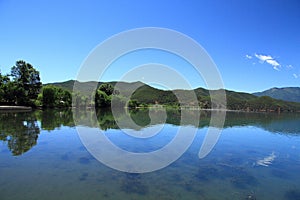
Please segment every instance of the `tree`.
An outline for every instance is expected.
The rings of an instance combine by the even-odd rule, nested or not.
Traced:
[[[42,99],[43,99],[42,101],[43,107],[54,107],[55,102],[55,98],[56,92],[55,87],[51,86],[45,86],[44,88],[43,86],[42,93]]]
[[[4,89],[3,78],[0,70],[0,102],[4,101],[3,100],[4,94]]]
[[[95,106],[98,107],[107,107],[111,105],[111,96],[109,96],[103,91],[99,89],[96,91],[95,98]]]
[[[48,85],[50,86],[44,86],[42,91],[42,98],[43,106],[46,107],[70,107],[72,103],[72,97],[70,92],[59,87]]]
[[[9,79],[10,78],[6,75],[2,75],[0,71],[0,102],[6,102],[6,98],[7,86]]]
[[[107,83],[102,83],[98,88],[95,94],[95,106],[98,107],[107,107],[111,105],[111,101],[114,90],[113,86],[111,84]]]
[[[100,85],[98,89],[104,92],[109,96],[113,94],[114,90],[113,86],[110,84],[108,83],[104,83]]]
[[[15,95],[16,93],[16,88],[17,88],[15,84],[10,80],[9,75],[2,75],[0,72],[0,101],[1,103],[6,105],[9,104],[13,104],[14,106],[16,99]]]
[[[15,91],[16,99],[16,103],[20,105],[33,105],[40,91],[42,84],[40,80],[39,72],[30,64],[25,62],[21,60],[16,62],[16,65],[12,67],[11,72],[11,76],[13,79],[15,86],[16,84]]]
[[[5,103],[11,105],[15,105],[16,101],[16,94],[18,90],[18,89],[15,83],[11,81],[10,81],[9,77],[7,81],[4,85],[4,94],[5,92],[4,101]]]
[[[136,100],[130,100],[128,103],[128,107],[130,108],[134,108],[134,109],[138,107],[139,105],[138,101]]]
[[[55,101],[55,105],[61,107],[70,107],[72,103],[72,97],[71,93],[67,90],[65,90],[59,87],[56,87]]]

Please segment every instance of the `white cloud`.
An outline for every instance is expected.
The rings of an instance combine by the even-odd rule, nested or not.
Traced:
[[[294,73],[294,75],[293,73],[294,78],[298,78],[298,75]]]
[[[255,54],[256,57],[263,62],[267,60],[273,60],[273,57],[269,55]]]
[[[253,56],[249,55],[244,56],[248,59],[252,59],[252,57]]]
[[[273,69],[279,71],[279,69],[281,66],[279,62],[275,60],[272,56],[268,55],[258,54],[255,53],[255,57],[259,59],[260,61],[260,62],[264,63],[265,62],[273,66]]]
[[[273,66],[273,69],[278,70],[280,70],[277,68],[281,66],[280,65],[276,60],[266,60],[267,63]]]

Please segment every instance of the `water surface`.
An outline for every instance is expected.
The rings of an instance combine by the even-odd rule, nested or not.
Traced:
[[[85,199],[161,199],[165,200],[184,199],[271,199],[300,199],[300,115],[296,113],[268,114],[228,112],[220,139],[210,154],[203,159],[199,159],[198,153],[208,128],[210,117],[210,112],[201,112],[200,124],[196,127],[197,133],[192,144],[184,154],[176,161],[164,169],[144,174],[125,173],[110,168],[96,160],[83,146],[77,133],[71,110],[48,110],[44,111],[0,113],[0,200],[70,199],[74,200]],[[124,119],[124,112],[114,117],[111,112],[102,110],[97,113],[98,119],[97,123],[87,121],[83,126],[88,130],[99,127],[103,130],[105,135],[116,145],[125,150],[135,152],[149,152],[160,149],[171,141],[176,135],[178,128],[190,125],[180,123],[180,110],[168,110],[166,124],[149,124],[150,120],[147,110],[127,113],[142,128],[137,129],[129,125],[127,129],[143,134],[151,129],[163,126],[159,134],[146,139],[134,138],[120,130],[116,122]],[[78,111],[75,115],[84,119],[93,114],[92,111]],[[193,117],[196,111],[191,111],[190,116]]]

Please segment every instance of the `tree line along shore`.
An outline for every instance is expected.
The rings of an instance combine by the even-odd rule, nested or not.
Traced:
[[[31,64],[19,59],[11,69],[11,73],[5,75],[0,73],[0,110],[29,110],[32,108],[64,108],[73,106],[80,108],[91,107],[104,108],[113,105],[118,107],[145,108],[158,104],[163,106],[177,108],[191,108],[196,107],[200,109],[210,109],[217,106],[211,104],[210,95],[210,91],[202,88],[198,88],[193,90],[178,90],[174,91],[166,90],[161,90],[140,82],[119,84],[120,88],[115,88],[116,82],[102,83],[97,83],[96,91],[90,94],[82,92],[73,92],[73,86],[76,81],[67,81],[69,86],[65,88],[63,84],[49,84],[43,85],[40,78],[40,73]],[[225,90],[226,98],[226,105],[221,105],[221,107],[231,110],[254,112],[300,112],[300,103],[279,100],[266,96],[258,97],[251,94]],[[130,96],[126,95],[126,90],[135,84],[139,84],[137,88]],[[183,102],[179,102],[175,94],[176,92],[186,97]],[[190,96],[192,93],[196,95],[197,101],[192,102]],[[84,88],[86,83],[81,83]]]

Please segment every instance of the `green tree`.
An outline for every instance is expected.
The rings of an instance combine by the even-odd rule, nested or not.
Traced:
[[[107,83],[104,83],[100,85],[98,89],[102,91],[108,95],[109,96],[113,94],[114,90],[113,86],[111,84]]]
[[[3,78],[0,70],[0,102],[4,101],[3,100],[4,94],[4,89]]]
[[[44,86],[42,92],[42,99],[43,107],[70,107],[72,103],[72,96],[70,92],[59,87],[58,87],[50,85],[48,86]]]
[[[39,93],[39,94],[35,102],[35,105],[38,106],[43,106],[43,93]]]
[[[111,97],[106,94],[106,93],[99,89],[96,91],[95,98],[95,106],[98,107],[107,107],[111,105]]]
[[[70,107],[72,103],[72,96],[70,92],[61,88],[56,88],[56,92],[55,101],[56,105],[60,107]]]
[[[16,62],[16,65],[12,67],[11,72],[11,76],[13,79],[15,85],[16,83],[15,91],[16,99],[16,103],[20,105],[33,105],[40,91],[42,84],[40,80],[39,72],[30,64],[25,62],[21,60]]]
[[[56,90],[55,87],[51,86],[45,86],[44,88],[43,86],[42,93],[42,99],[43,99],[42,101],[43,107],[54,107],[55,103]]]
[[[135,108],[139,107],[139,104],[137,100],[130,100],[128,103],[128,107],[131,108]]]
[[[0,75],[0,102],[3,104],[10,104],[14,105],[16,101],[16,93],[17,87],[15,83],[10,80],[9,75]]]

